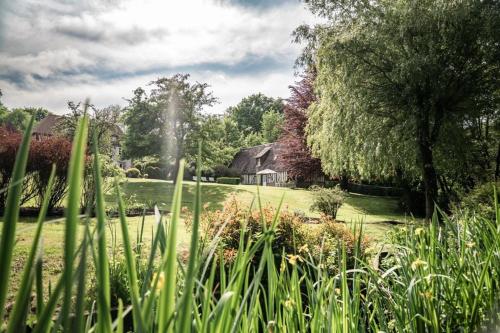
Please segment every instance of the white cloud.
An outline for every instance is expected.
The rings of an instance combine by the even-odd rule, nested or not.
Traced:
[[[88,0],[78,4],[63,0],[50,0],[43,3],[31,0],[12,5],[3,20],[6,26],[0,47],[0,87],[4,94],[4,102],[9,106],[42,105],[60,113],[65,111],[65,101],[82,99],[87,95],[97,104],[123,104],[122,97],[129,97],[134,88],[144,85],[156,77],[181,71],[191,73],[194,79],[212,84],[215,95],[221,97],[222,103],[217,109],[233,104],[246,95],[260,91],[270,95],[287,97],[287,85],[293,83],[293,62],[300,51],[299,46],[291,43],[291,31],[300,24],[313,21],[312,17],[299,2],[289,2],[267,8],[252,9],[247,6],[235,6],[215,0],[166,1],[158,0],[134,0],[101,2]]]

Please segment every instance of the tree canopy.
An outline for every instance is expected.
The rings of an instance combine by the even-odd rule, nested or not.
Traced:
[[[0,100],[0,120],[0,125],[5,125],[11,128],[19,131],[23,131],[26,127],[31,117],[34,116],[36,122],[40,121],[49,114],[49,111],[43,108],[39,107],[34,107],[14,108],[9,110]],[[0,92],[0,98],[1,100],[2,94],[1,89]]]
[[[315,73],[311,70],[302,76],[301,80],[294,85],[289,87],[291,95],[287,100],[284,110],[284,116],[283,133],[280,139],[283,147],[279,159],[282,164],[286,166],[289,176],[298,180],[316,176],[322,174],[321,161],[317,158],[312,157],[310,148],[307,145],[307,137],[305,131],[308,121],[308,108],[316,99],[314,92],[314,83]]]
[[[283,114],[273,111],[269,111],[264,114],[262,118],[262,134],[264,141],[269,142],[275,142],[280,136],[282,132],[283,126],[284,118]]]
[[[498,109],[498,100],[492,98],[498,89],[500,30],[500,4],[496,1],[466,0],[462,1],[432,0],[361,1],[343,0],[325,2],[310,0],[308,4],[313,12],[327,19],[327,24],[314,27],[300,27],[296,32],[299,39],[307,39],[309,43],[302,60],[314,60],[318,73],[316,84],[319,100],[311,106],[308,139],[314,155],[322,159],[324,170],[333,175],[347,170],[352,173],[370,176],[388,174],[399,168],[410,174],[415,173],[422,177],[425,189],[427,218],[432,214],[438,191],[439,164],[444,163],[453,151],[446,143],[454,135],[459,139],[469,141],[469,119],[477,119],[481,124],[492,111]]]
[[[267,112],[283,113],[283,101],[279,98],[268,97],[261,93],[257,93],[244,98],[235,106],[228,108],[227,113],[229,115],[236,121],[240,130],[247,134],[253,132],[257,133],[262,131],[262,122],[264,114]]]
[[[148,155],[160,155],[168,162],[173,160],[174,166],[173,176],[176,180],[180,159],[196,155],[198,143],[202,129],[203,109],[212,106],[218,101],[209,90],[208,84],[199,82],[191,83],[187,74],[177,74],[170,77],[160,78],[150,83],[152,87],[149,97],[141,87],[134,91],[134,97],[130,100],[124,116],[124,122],[127,128],[124,144],[125,154],[130,157],[142,157]]]
[[[86,110],[90,120],[89,125],[89,134],[88,138],[89,142],[88,146],[92,148],[92,141],[95,137],[97,140],[100,154],[112,155],[113,136],[117,134],[116,132],[121,130],[118,125],[121,114],[121,107],[117,105],[113,105],[100,109],[89,103]],[[77,128],[79,119],[84,115],[85,109],[84,104],[80,102],[76,103],[69,100],[68,105],[69,113],[63,116],[61,121],[57,125],[56,131],[72,139]]]

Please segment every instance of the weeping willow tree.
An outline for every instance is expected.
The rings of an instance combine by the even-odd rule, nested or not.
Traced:
[[[302,59],[313,61],[318,71],[316,87],[320,99],[311,108],[308,130],[308,141],[314,154],[322,160],[323,169],[330,174],[352,172],[369,177],[389,174],[398,168],[421,176],[425,189],[427,218],[432,215],[438,192],[438,177],[436,167],[436,151],[443,148],[444,156],[452,151],[444,143],[453,141],[447,136],[456,134],[461,137],[468,131],[466,118],[478,117],[486,110],[498,107],[498,100],[487,98],[498,88],[500,31],[500,5],[498,1],[478,0],[376,0],[372,1],[340,0],[323,1],[310,0],[306,2],[314,13],[326,18],[327,23],[316,27],[303,26],[296,30],[298,40],[307,39],[309,43]]]

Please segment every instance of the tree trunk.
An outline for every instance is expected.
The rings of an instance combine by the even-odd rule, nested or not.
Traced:
[[[349,187],[349,177],[347,171],[344,170],[341,174],[340,179],[339,185],[342,190],[347,191]]]
[[[425,211],[426,219],[429,220],[431,219],[434,211],[434,207],[438,192],[437,176],[433,162],[433,155],[432,148],[429,143],[425,142],[419,142],[419,148],[421,157],[422,169],[423,180],[425,189],[425,195],[426,207]]]

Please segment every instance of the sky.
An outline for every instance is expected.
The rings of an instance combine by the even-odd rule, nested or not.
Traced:
[[[292,32],[298,25],[314,23],[314,18],[299,0],[39,0],[0,1],[0,88],[3,94],[2,103],[9,107],[42,106],[57,114],[67,113],[67,101],[81,101],[88,97],[97,108],[114,104],[125,105],[136,87],[148,88],[148,83],[157,78],[178,73],[189,73],[191,80],[208,83],[221,102],[206,112],[221,113],[229,106],[236,104],[244,97],[259,91],[269,96],[286,98],[289,94],[288,86],[296,81],[294,63],[302,47],[292,42]]]

